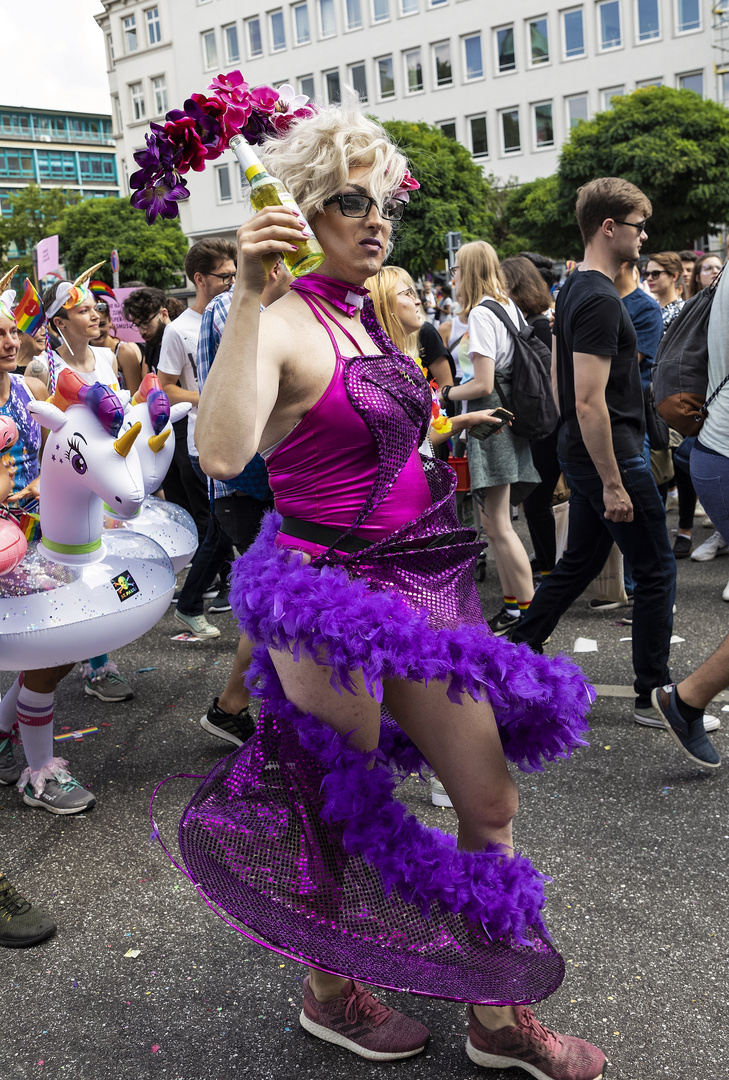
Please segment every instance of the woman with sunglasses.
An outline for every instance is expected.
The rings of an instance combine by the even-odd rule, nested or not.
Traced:
[[[688,293],[686,298],[690,299],[703,289],[712,284],[721,271],[722,267],[721,259],[716,255],[710,254],[705,254],[696,260],[688,284]]]
[[[679,255],[675,252],[668,251],[649,256],[646,268],[645,277],[651,293],[658,302],[661,308],[664,332],[681,311],[684,305],[684,301],[678,293],[679,284],[683,281],[683,264]]]
[[[589,1044],[548,1034],[526,1007],[503,1004],[546,997],[560,978],[534,909],[517,914],[538,879],[512,847],[511,820],[517,804],[500,738],[535,747],[561,729],[558,742],[570,743],[588,698],[579,674],[567,663],[516,650],[492,637],[484,625],[472,573],[478,546],[455,517],[453,471],[418,452],[431,418],[431,393],[416,363],[394,346],[376,320],[364,283],[381,270],[412,184],[404,159],[382,129],[352,103],[295,122],[280,139],[263,144],[264,163],[295,197],[326,255],[320,271],[295,280],[289,293],[260,313],[267,261],[294,250],[306,226],[286,207],[269,207],[253,215],[238,231],[238,274],[221,344],[201,396],[196,435],[203,469],[220,480],[237,475],[259,448],[266,458],[278,512],[234,567],[231,599],[244,632],[258,643],[252,671],[264,697],[262,719],[255,737],[216,769],[190,803],[181,827],[184,857],[201,889],[241,920],[256,940],[310,965],[300,1022],[311,1033],[371,1060],[388,1061],[422,1052],[429,1032],[383,1004],[355,979],[478,1003],[469,1010],[468,1055],[481,1065],[538,1063],[543,1077],[590,1080],[602,1075],[604,1056]],[[459,843],[418,823],[392,794],[396,775],[425,760],[441,775],[459,816]],[[531,713],[530,733],[505,728]],[[503,724],[500,737],[490,697]]]

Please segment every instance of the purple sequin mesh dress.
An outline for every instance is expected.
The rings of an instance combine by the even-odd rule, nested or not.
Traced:
[[[300,557],[275,546],[278,515],[269,515],[256,542],[234,565],[231,599],[243,632],[258,644],[250,676],[264,700],[257,735],[212,770],[185,811],[179,833],[182,854],[192,880],[253,939],[296,960],[377,985],[458,1000],[498,1004],[534,1002],[552,993],[564,976],[563,960],[550,943],[541,918],[544,879],[524,856],[505,858],[496,847],[475,853],[459,850],[453,837],[422,825],[393,793],[400,779],[428,765],[385,711],[374,764],[314,716],[302,713],[286,699],[265,647],[307,654],[332,667],[332,683],[347,694],[351,672],[362,670],[369,693],[381,700],[384,679],[443,680],[454,703],[464,694],[492,702],[507,758],[529,771],[580,746],[591,696],[578,669],[566,659],[542,657],[493,636],[483,620],[472,569],[480,547],[456,519],[453,495],[455,476],[444,462],[424,461],[433,505],[418,518],[359,554],[338,556],[333,550],[303,566]],[[379,458],[378,476],[351,532],[378,506],[427,428],[431,405],[428,387],[410,360],[398,352],[380,328],[368,300],[362,319],[381,354],[346,359],[344,377],[348,397],[375,437]],[[447,546],[432,544],[448,534]]]

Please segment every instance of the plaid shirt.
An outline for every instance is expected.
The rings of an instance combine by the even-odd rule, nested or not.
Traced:
[[[202,390],[219,346],[233,294],[229,291],[218,295],[207,306],[203,314],[197,349],[197,370],[199,389]],[[257,453],[241,473],[236,477],[227,481],[212,480],[214,497],[221,498],[242,492],[261,501],[267,501],[272,499],[265,462]]]

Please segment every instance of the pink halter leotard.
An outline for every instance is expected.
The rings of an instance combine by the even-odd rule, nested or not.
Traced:
[[[283,517],[293,517],[344,531],[354,522],[372,487],[378,470],[378,455],[374,438],[347,396],[343,376],[345,363],[327,319],[339,327],[361,355],[362,350],[349,332],[317,301],[302,295],[329,335],[336,357],[334,374],[322,396],[297,425],[265,456],[276,509]],[[354,534],[371,541],[380,540],[419,515],[432,503],[418,450],[414,448],[407,462],[387,495]],[[327,549],[323,546],[279,533],[277,544],[318,555]]]

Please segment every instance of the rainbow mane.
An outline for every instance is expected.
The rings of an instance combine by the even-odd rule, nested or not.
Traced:
[[[122,403],[110,388],[98,382],[91,385],[85,383],[77,372],[64,368],[58,376],[55,392],[49,400],[62,411],[66,411],[71,404],[84,404],[93,411],[108,434],[117,437],[123,423],[124,413]]]

